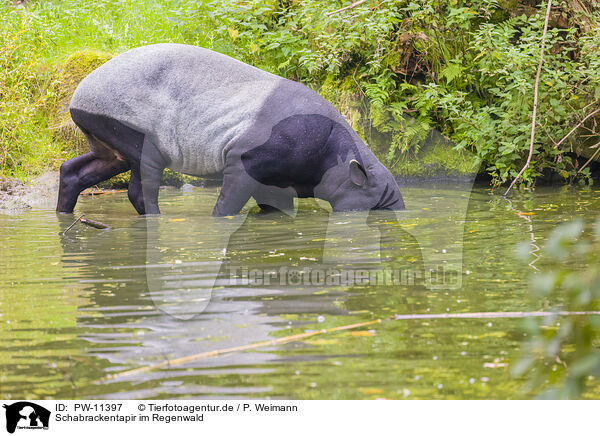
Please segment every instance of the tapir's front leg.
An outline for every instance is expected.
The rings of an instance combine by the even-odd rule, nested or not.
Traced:
[[[247,174],[242,164],[236,165],[229,165],[224,169],[223,182],[220,194],[216,204],[213,210],[213,216],[229,216],[238,214],[243,207],[254,193],[258,187],[259,183]]]
[[[129,200],[140,215],[149,214],[160,214],[158,202],[159,189],[162,179],[162,175],[167,163],[156,146],[155,142],[146,137],[144,141],[142,153],[139,162],[132,163],[131,168],[131,176],[129,184],[128,193]]]
[[[140,215],[149,214],[159,214],[160,210],[158,204],[158,196],[162,175],[162,169],[158,168],[145,166],[143,165],[133,165],[131,169],[131,175],[128,190],[128,198],[136,210]]]

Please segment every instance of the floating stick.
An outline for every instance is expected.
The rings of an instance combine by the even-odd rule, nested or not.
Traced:
[[[80,218],[81,223],[99,229],[106,229],[110,228],[109,226],[105,224],[98,221],[88,219],[84,218]]]
[[[383,320],[380,319],[371,321],[348,325],[288,336],[241,346],[210,351],[171,360],[165,360],[157,364],[110,375],[100,381],[105,381],[150,372],[157,369],[179,365],[207,358],[243,351],[275,345],[279,345],[325,333],[353,329],[379,323]]]
[[[562,311],[550,312],[536,311],[534,312],[487,312],[465,313],[452,313],[430,314],[416,314],[396,315],[390,318],[393,320],[402,320],[425,319],[481,319],[504,318],[546,317],[553,316],[570,316],[593,315],[600,315],[600,311]]]
[[[63,237],[77,222],[81,222],[83,224],[99,229],[108,229],[111,227],[107,225],[98,221],[93,220],[84,218],[85,214],[81,214],[62,234]]]
[[[170,360],[165,360],[156,364],[109,375],[100,380],[100,382],[112,381],[116,379],[150,372],[160,368],[176,366],[208,358],[265,347],[285,344],[291,342],[308,338],[316,335],[352,329],[380,323],[381,319],[375,320],[293,335],[241,346],[210,351]],[[561,311],[551,312],[535,311],[533,312],[488,312],[420,314],[395,315],[389,318],[390,321],[403,320],[446,319],[482,319],[505,318],[543,317],[556,316],[567,316],[600,315],[600,311]]]

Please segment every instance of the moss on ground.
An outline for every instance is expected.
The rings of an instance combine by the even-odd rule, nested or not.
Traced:
[[[320,95],[334,105],[334,106],[344,117],[354,130],[360,133],[363,131],[362,125],[364,121],[361,112],[361,105],[363,104],[360,97],[360,90],[351,76],[347,77],[340,81],[336,80],[330,73],[319,91]]]
[[[391,171],[397,176],[404,178],[459,178],[475,176],[479,170],[479,166],[474,155],[464,150],[457,150],[449,143],[443,140],[433,141],[428,143],[420,149],[416,156],[405,156],[399,159],[397,163],[391,167]]]
[[[65,146],[66,150],[73,155],[79,155],[89,152],[89,146],[85,137],[71,119],[69,112],[70,99],[81,80],[94,70],[112,58],[112,54],[99,51],[86,50],[75,52],[61,62],[52,67],[51,93],[54,97],[47,102],[47,114],[54,133],[54,138]]]
[[[433,131],[419,148],[416,154],[412,152],[404,154],[401,158],[387,164],[394,176],[402,178],[457,178],[474,176],[480,170],[475,157],[471,152],[456,149],[437,132]],[[330,75],[319,90],[320,95],[333,104],[365,142],[370,147],[381,162],[387,163],[387,155],[392,140],[391,135],[372,128],[371,121],[362,115],[365,111],[364,100],[359,87],[352,76],[348,76],[340,81],[336,80]]]

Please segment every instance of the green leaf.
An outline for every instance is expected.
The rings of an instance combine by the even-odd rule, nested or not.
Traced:
[[[569,245],[576,241],[582,234],[584,223],[580,218],[575,220],[561,225],[554,230],[551,234],[546,245],[546,252],[552,257],[557,260],[563,260],[567,258],[569,250]]]
[[[464,67],[457,63],[448,63],[440,72],[440,77],[445,78],[448,84],[449,84],[455,79],[463,73]]]
[[[600,374],[600,352],[596,352],[582,358],[573,364],[570,368],[569,373],[570,377],[584,377],[590,375],[596,375]]]
[[[514,376],[519,377],[523,375],[530,370],[535,362],[535,357],[529,355],[522,358],[515,363],[511,368],[511,372]]]

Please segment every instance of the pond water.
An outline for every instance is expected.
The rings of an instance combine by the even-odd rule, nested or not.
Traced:
[[[302,199],[294,216],[259,214],[251,203],[239,217],[214,219],[210,215],[218,194],[217,188],[165,189],[161,194],[161,217],[137,217],[124,192],[81,197],[74,215],[57,216],[51,208],[35,208],[17,215],[0,215],[0,396],[4,398],[104,398],[108,399],[173,398],[285,398],[294,399],[453,398],[524,398],[523,381],[512,377],[508,368],[519,356],[519,345],[523,339],[522,320],[489,318],[389,320],[395,315],[525,311],[546,309],[528,292],[528,277],[535,268],[544,269],[543,256],[529,266],[515,257],[516,243],[528,240],[539,247],[558,223],[580,216],[592,221],[600,207],[600,191],[596,188],[545,188],[513,194],[510,203],[488,188],[444,182],[401,187],[408,210],[394,214],[331,213],[326,203]],[[156,364],[161,361],[377,319],[383,322],[353,329],[323,333],[286,343],[230,353],[107,380],[105,376]],[[102,231],[79,224],[61,235],[80,213],[111,226]]]

